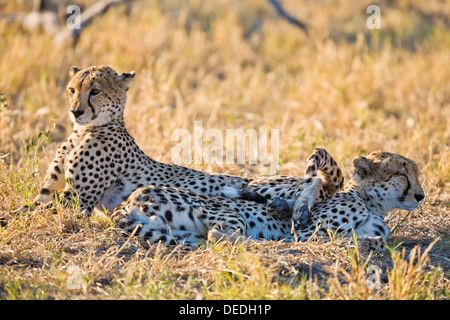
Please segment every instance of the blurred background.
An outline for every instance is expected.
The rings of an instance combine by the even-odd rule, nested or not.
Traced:
[[[186,129],[193,133],[194,121],[202,121],[203,129],[216,128],[225,133],[226,129],[279,129],[279,156],[277,169],[280,174],[303,174],[305,160],[315,147],[325,147],[336,159],[348,176],[352,158],[379,149],[401,154],[415,160],[422,169],[426,189],[430,196],[448,199],[450,116],[450,2],[434,0],[365,1],[297,0],[210,0],[60,1],[0,0],[0,157],[2,169],[43,174],[57,146],[71,131],[65,87],[70,66],[109,65],[119,73],[135,70],[137,75],[129,91],[125,117],[126,126],[144,151],[156,160],[170,162],[171,150],[176,143],[170,139],[175,129]],[[226,172],[256,176],[268,171],[263,165],[223,165],[191,164],[193,168],[214,172]],[[80,8],[82,27],[76,34],[67,29],[67,7],[74,4]],[[381,29],[369,29],[367,8],[375,3],[380,9]],[[288,22],[289,17],[297,20],[300,24]]]

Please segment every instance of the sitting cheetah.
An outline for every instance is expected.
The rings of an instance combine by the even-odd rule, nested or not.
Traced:
[[[126,93],[135,76],[134,72],[119,75],[112,69],[106,66],[96,66],[83,69],[72,67],[67,89],[70,105],[69,115],[73,125],[73,131],[58,149],[44,179],[43,185],[31,208],[32,209],[41,203],[50,204],[54,195],[61,197],[64,203],[71,205],[73,195],[77,195],[79,206],[89,218],[95,208],[111,212],[133,192],[140,187],[149,185],[174,187],[212,196],[222,196],[228,198],[240,198],[264,203],[272,214],[277,214],[276,209],[283,209],[284,199],[275,203],[267,203],[267,200],[276,196],[286,198],[292,202],[297,199],[294,210],[302,216],[300,223],[307,223],[309,215],[308,209],[317,199],[321,200],[335,192],[342,187],[343,177],[336,163],[324,149],[316,149],[308,160],[305,178],[279,176],[275,178],[262,178],[254,180],[229,175],[209,174],[184,167],[157,162],[145,155],[125,128],[123,114],[126,101]],[[15,211],[16,214],[31,209],[24,207]]]
[[[366,157],[357,157],[352,161],[355,169],[352,179],[343,190],[316,204],[310,209],[317,220],[306,227],[298,226],[299,213],[293,212],[292,218],[272,216],[266,206],[238,199],[229,199],[198,194],[187,190],[151,186],[139,188],[123,203],[117,207],[112,216],[119,228],[129,234],[133,233],[145,243],[185,244],[195,246],[207,237],[216,240],[224,236],[234,241],[247,238],[258,239],[295,239],[306,240],[314,234],[327,235],[327,230],[349,236],[353,235],[353,231],[366,249],[379,249],[381,242],[390,238],[390,231],[384,220],[389,211],[396,208],[410,211],[416,208],[425,196],[418,182],[418,167],[414,162],[399,155],[377,151],[370,154]],[[295,235],[290,234],[292,224],[295,230]]]

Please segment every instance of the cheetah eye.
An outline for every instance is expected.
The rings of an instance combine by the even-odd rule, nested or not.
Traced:
[[[97,89],[93,89],[90,91],[90,95],[93,96],[95,96],[99,94],[100,94],[101,90]]]
[[[71,95],[73,95],[75,93],[75,89],[71,87],[69,88],[68,89]]]
[[[408,181],[408,178],[406,174],[400,173],[396,173],[395,176],[400,177],[403,179]]]

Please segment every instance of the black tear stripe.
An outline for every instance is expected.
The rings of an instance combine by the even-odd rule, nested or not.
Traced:
[[[411,186],[408,176],[404,174],[399,174],[405,177],[407,181],[407,187],[405,191],[403,193],[404,196],[407,196],[408,193],[411,187]]]
[[[86,71],[81,75],[80,88],[80,90],[83,86],[83,83],[86,79],[91,73],[90,71]],[[92,111],[93,115],[95,115],[95,110],[91,104],[90,99],[90,95],[88,98],[88,104]]]
[[[90,97],[88,99],[88,104],[91,109],[91,110],[94,116],[95,114],[95,110],[91,104]]]

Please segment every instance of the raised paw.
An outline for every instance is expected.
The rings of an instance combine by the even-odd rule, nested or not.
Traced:
[[[312,220],[312,216],[309,205],[307,203],[303,203],[300,207],[297,208],[294,214],[295,214],[295,220],[294,222],[296,227],[304,227],[310,224],[311,220]]]
[[[292,216],[292,212],[290,207],[287,201],[284,199],[280,197],[275,197],[269,200],[268,199],[267,205],[270,210],[275,213],[275,215],[281,218],[289,218]]]

